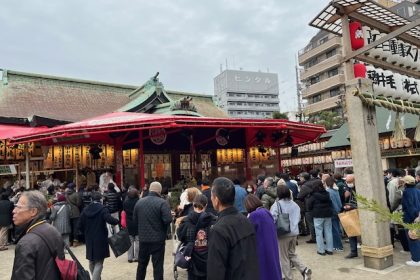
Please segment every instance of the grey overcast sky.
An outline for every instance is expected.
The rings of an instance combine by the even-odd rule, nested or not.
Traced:
[[[229,69],[238,69],[278,73],[280,84],[281,111],[296,110],[295,57],[299,49],[303,48],[318,30],[307,25],[329,1],[325,0],[142,0],[103,0],[99,1],[73,0],[44,1],[40,0],[12,1],[2,0],[0,16],[0,68],[20,71],[117,83],[141,85],[159,70],[160,80],[167,89],[213,95],[213,78],[220,73],[220,63],[224,67],[227,59]]]

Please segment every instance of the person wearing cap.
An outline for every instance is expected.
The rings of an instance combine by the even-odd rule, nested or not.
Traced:
[[[152,257],[154,279],[163,280],[164,270],[163,266],[164,262],[165,248],[165,242],[167,234],[167,229],[172,220],[172,215],[168,202],[161,197],[162,186],[159,182],[155,181],[150,184],[148,196],[142,198],[135,204],[133,215],[133,221],[137,224],[139,239],[139,248],[138,263],[136,279],[145,279],[147,267],[149,262],[150,256]]]
[[[420,190],[416,188],[415,184],[416,184],[414,177],[408,175],[402,178],[405,185],[405,189],[403,192],[402,199],[403,221],[406,223],[413,223],[418,216],[420,211]],[[420,266],[420,240],[413,240],[408,238],[408,245],[411,255],[411,260],[406,262],[407,265],[412,266]],[[405,230],[405,233],[407,237],[407,229]]]
[[[107,207],[103,206],[101,202],[102,196],[101,192],[92,192],[91,197],[93,202],[83,209],[80,218],[80,230],[85,234],[86,252],[86,257],[89,261],[89,268],[92,276],[92,280],[100,280],[103,267],[104,259],[109,257],[110,253],[108,243],[108,232],[106,224],[107,223],[114,225],[118,225],[119,220],[111,216]]]
[[[57,202],[53,206],[51,210],[50,220],[52,224],[61,234],[64,241],[65,245],[69,245],[69,238],[71,231],[70,217],[71,215],[71,206],[67,203],[66,198],[64,194],[57,194]]]

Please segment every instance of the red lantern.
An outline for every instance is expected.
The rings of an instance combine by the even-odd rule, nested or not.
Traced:
[[[366,78],[366,66],[362,63],[357,63],[353,65],[354,70],[354,74],[355,78]]]
[[[364,45],[364,36],[361,23],[359,22],[351,22],[349,25],[350,35],[351,45],[353,50],[356,50],[362,48]]]

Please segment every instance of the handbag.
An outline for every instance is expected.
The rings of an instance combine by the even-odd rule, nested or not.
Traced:
[[[287,213],[282,213],[282,211],[281,206],[279,201],[276,202],[278,211],[278,216],[276,222],[277,235],[280,236],[287,234],[291,232],[290,227],[290,223],[289,214]]]
[[[361,234],[361,229],[358,210],[355,209],[341,213],[337,214],[343,227],[348,237],[360,236]]]
[[[186,247],[185,244],[181,243],[180,244],[175,254],[175,265],[178,267],[185,269],[189,268],[190,262],[190,261],[186,259],[184,254],[185,252]]]
[[[68,245],[65,245],[65,247],[73,260],[76,264],[77,268],[77,280],[91,280],[90,275],[88,271],[86,271],[72,251],[70,249]]]
[[[127,229],[122,229],[117,233],[108,238],[108,242],[115,256],[116,257],[117,257],[123,254],[128,251],[131,246],[131,244],[128,231]]]
[[[55,256],[55,262],[60,274],[60,279],[63,280],[78,280],[78,271],[76,262],[72,260],[58,258],[58,256]],[[51,256],[54,257],[54,255],[49,244],[46,240],[45,237],[40,234],[36,232],[31,232],[33,233],[40,237],[47,246]],[[69,247],[65,245],[66,249],[67,248]]]

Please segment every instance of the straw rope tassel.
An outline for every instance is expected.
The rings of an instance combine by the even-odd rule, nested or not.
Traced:
[[[400,117],[400,113],[397,111],[396,115],[394,128],[393,137],[395,140],[396,141],[400,141],[406,139],[405,130],[402,124]]]

